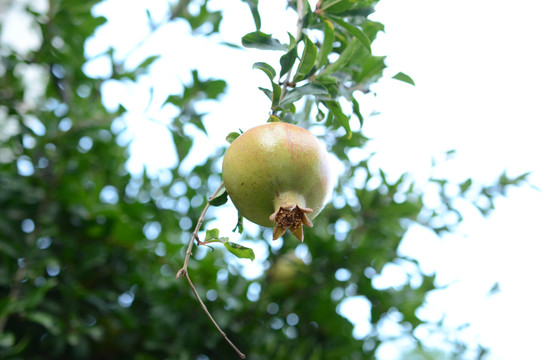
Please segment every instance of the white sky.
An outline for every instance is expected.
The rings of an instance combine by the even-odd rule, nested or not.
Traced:
[[[469,177],[489,184],[506,168],[511,177],[532,170],[531,183],[543,189],[543,143],[541,139],[543,115],[543,20],[543,3],[536,0],[503,1],[499,0],[382,0],[372,18],[385,23],[386,31],[375,44],[374,53],[388,56],[388,77],[402,70],[416,81],[415,87],[393,80],[383,80],[373,88],[378,96],[364,105],[381,113],[366,120],[365,133],[374,139],[370,146],[379,153],[374,161],[393,177],[407,171],[422,180],[428,177],[431,158],[447,150],[457,149],[457,156],[435,169],[434,173],[457,182]],[[452,284],[446,289],[432,293],[420,315],[436,321],[445,313],[445,324],[452,327],[472,323],[461,335],[491,348],[490,360],[528,359],[543,358],[540,341],[543,318],[543,292],[541,288],[543,237],[543,194],[528,187],[509,190],[507,198],[497,199],[497,208],[487,220],[466,207],[464,222],[456,233],[438,239],[422,227],[413,227],[401,246],[401,253],[418,258],[425,273],[437,272],[438,285]],[[186,24],[180,22],[167,27],[134,53],[130,60],[136,62],[147,53],[160,53],[162,58],[137,88],[128,88],[112,83],[104,88],[107,105],[114,107],[118,100],[107,101],[107,96],[119,99],[131,111],[127,117],[134,156],[128,167],[137,173],[145,163],[152,172],[176,163],[171,143],[163,126],[147,121],[148,116],[166,123],[174,114],[174,110],[159,106],[167,95],[181,90],[180,83],[189,81],[190,69],[198,68],[202,77],[225,78],[229,84],[229,92],[220,103],[207,103],[202,107],[211,114],[205,120],[211,135],[208,139],[194,130],[199,149],[191,155],[190,163],[204,159],[216,144],[224,144],[226,134],[239,128],[244,129],[267,121],[269,102],[256,87],[268,85],[267,77],[250,68],[254,62],[263,60],[275,65],[280,54],[254,51],[239,51],[217,46],[215,39],[193,38]],[[89,55],[99,54],[111,44],[122,54],[133,48],[138,37],[146,34],[144,6],[150,2],[132,0],[130,8],[122,0],[111,0],[96,11],[110,15],[112,25],[103,28],[88,46]],[[240,36],[255,29],[247,6],[236,0],[213,1],[225,11],[221,40],[239,43]],[[280,25],[293,31],[296,15],[283,13],[283,2],[260,0],[264,31],[286,40],[286,32],[276,30]],[[344,306],[343,311],[359,310],[353,317],[360,320],[355,334],[362,335],[367,331],[367,304],[361,298]],[[389,265],[377,286],[404,282],[409,269]],[[397,360],[400,343],[381,348],[380,360]],[[108,64],[99,59],[86,68],[91,73],[108,75]],[[150,84],[155,86],[155,101],[146,109]],[[156,1],[151,13],[158,20],[164,12]],[[487,293],[497,280],[501,291],[491,296]],[[11,17],[13,24],[23,24],[23,20]],[[394,333],[393,326],[384,325],[383,329]]]

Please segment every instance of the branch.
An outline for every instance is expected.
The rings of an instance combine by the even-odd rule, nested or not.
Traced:
[[[210,320],[221,335],[235,351],[241,359],[245,359],[246,357],[232,342],[222,330],[206,307],[189,277],[188,270],[188,264],[190,257],[192,254],[192,249],[195,241],[200,242],[197,235],[203,222],[205,215],[209,208],[210,204],[209,199],[203,210],[197,223],[188,245],[183,266],[177,273],[176,278],[184,277],[187,281],[190,287],[202,308]],[[214,198],[224,186],[224,182],[221,183],[210,199]]]
[[[209,199],[202,212],[189,242],[183,266],[178,272],[176,276],[177,280],[181,277],[185,277],[187,274],[187,269],[189,260],[192,253],[192,248],[195,240],[199,241],[197,235],[200,229],[204,219],[205,215],[209,208],[210,204]],[[210,199],[214,198],[224,186],[224,182],[221,183]]]
[[[202,308],[210,320],[221,335],[235,351],[241,359],[245,359],[246,357],[233,343],[222,330],[219,325],[218,325],[200,297],[197,291],[191,281],[188,272],[184,271],[184,276],[196,297]]]

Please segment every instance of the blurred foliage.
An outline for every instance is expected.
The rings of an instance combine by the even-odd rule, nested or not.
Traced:
[[[82,69],[87,62],[83,45],[107,19],[91,15],[97,1],[49,0],[46,11],[24,8],[41,45],[24,52],[3,41],[0,48],[0,359],[230,359],[236,356],[202,311],[185,282],[174,277],[184,258],[184,248],[208,198],[220,182],[219,164],[223,148],[186,173],[179,170],[194,142],[184,129],[190,124],[206,132],[197,104],[201,101],[218,100],[228,87],[222,79],[203,79],[195,68],[180,94],[170,94],[166,101],[180,110],[169,126],[179,159],[178,167],[163,171],[160,176],[132,175],[125,169],[129,153],[122,138],[124,108],[109,112],[102,103],[101,88],[106,81],[137,82],[157,59],[152,56],[131,70],[107,51],[112,67],[111,76],[99,79],[88,76]],[[355,162],[349,156],[351,150],[363,147],[367,140],[360,131],[351,131],[341,98],[352,104],[352,114],[363,121],[354,93],[371,91],[369,86],[383,75],[384,58],[371,55],[371,43],[384,25],[366,19],[376,1],[325,0],[315,10],[305,3],[303,28],[322,32],[321,40],[304,36],[286,45],[261,32],[257,0],[246,0],[258,31],[244,36],[245,43],[257,48],[277,48],[285,52],[277,69],[263,62],[255,67],[267,73],[273,87],[263,90],[272,100],[271,113],[284,121],[296,121],[303,126],[327,127],[327,146],[345,167],[331,202],[322,213],[312,230],[306,230],[306,243],[300,244],[287,235],[282,247],[272,246],[267,230],[245,236],[267,246],[269,257],[261,260],[267,270],[263,276],[248,279],[240,274],[240,260],[233,260],[223,251],[197,251],[189,267],[192,279],[211,313],[236,345],[252,359],[373,359],[385,337],[377,331],[379,323],[394,313],[405,336],[412,338],[414,330],[424,322],[416,313],[434,287],[434,276],[422,273],[416,260],[399,256],[397,249],[410,224],[418,222],[438,232],[450,231],[462,218],[451,224],[438,221],[448,213],[458,213],[453,200],[461,196],[473,202],[485,214],[493,208],[493,199],[526,178],[499,178],[495,185],[484,187],[469,180],[455,185],[444,179],[431,179],[441,194],[442,206],[430,210],[423,204],[423,194],[406,174],[392,183],[382,171],[370,171],[369,158]],[[172,5],[166,22],[186,20],[195,34],[208,35],[219,32],[222,12],[208,9],[208,1],[181,0]],[[338,312],[341,303],[352,296],[364,296],[371,305],[371,331],[361,339],[353,337],[353,324]],[[413,282],[384,289],[376,288],[372,281],[387,264],[411,264]],[[291,72],[297,84],[280,84],[279,78]],[[295,105],[303,98],[310,111],[298,112]],[[453,186],[458,190],[452,198],[446,188]],[[396,78],[412,83],[404,73]],[[152,23],[152,32],[165,23]],[[330,63],[332,52],[338,60]]]

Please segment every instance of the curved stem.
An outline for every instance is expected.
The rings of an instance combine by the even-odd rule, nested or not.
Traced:
[[[241,359],[246,359],[245,355],[234,345],[217,323],[207,308],[190,279],[188,272],[188,263],[192,254],[192,250],[195,240],[199,241],[197,236],[202,224],[210,205],[210,201],[209,199],[202,212],[190,239],[186,253],[183,266],[177,273],[176,278],[184,277],[187,281],[191,289],[198,301],[200,305],[210,320],[221,335],[235,351]],[[224,182],[221,183],[210,199],[214,198],[224,186]]]
[[[184,276],[196,297],[202,308],[210,320],[221,335],[235,351],[241,359],[245,359],[246,357],[233,343],[222,330],[219,325],[218,325],[200,297],[197,291],[192,283],[188,274],[188,272],[185,272]]]
[[[189,260],[192,254],[192,250],[194,242],[198,237],[197,235],[200,229],[204,219],[205,215],[209,208],[210,204],[209,199],[208,201],[202,212],[195,228],[193,232],[190,240],[188,245],[183,266],[177,273],[176,278],[184,277],[187,273],[187,269]],[[217,189],[210,198],[213,199],[219,192],[224,186],[224,182],[221,182]]]

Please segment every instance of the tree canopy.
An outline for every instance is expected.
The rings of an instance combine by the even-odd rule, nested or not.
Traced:
[[[128,66],[112,48],[102,54],[112,70],[107,76],[95,77],[84,70],[90,60],[84,47],[108,18],[93,15],[93,8],[99,1],[49,0],[42,9],[29,2],[8,1],[5,14],[19,6],[37,40],[37,46],[17,47],[17,41],[0,39],[0,357],[7,359],[212,359],[233,359],[237,354],[210,322],[184,279],[175,279],[199,219],[221,180],[220,163],[228,142],[210,151],[204,162],[182,171],[183,162],[194,147],[194,139],[186,129],[192,125],[207,133],[199,103],[220,100],[230,85],[222,79],[204,78],[195,68],[180,92],[169,94],[164,103],[177,109],[166,126],[177,149],[178,164],[157,175],[129,173],[126,166],[130,154],[123,136],[127,124],[124,115],[128,109],[106,107],[102,92],[105,82],[137,85],[159,57],[151,56],[136,66]],[[453,200],[465,198],[485,214],[492,210],[494,198],[527,177],[500,177],[493,186],[484,186],[469,179],[457,184],[437,177],[427,181],[437,186],[440,205],[429,207],[423,200],[424,190],[407,174],[393,180],[371,162],[372,153],[360,159],[352,156],[353,150],[364,149],[369,140],[364,135],[360,96],[372,95],[371,85],[382,78],[387,59],[372,54],[371,44],[385,26],[368,18],[378,0],[361,1],[335,0],[286,2],[285,11],[298,14],[297,33],[289,34],[290,44],[281,43],[274,35],[262,32],[258,0],[245,0],[256,29],[240,38],[238,44],[224,44],[241,52],[261,50],[263,59],[246,72],[262,71],[270,81],[259,89],[269,98],[270,120],[294,123],[318,134],[343,167],[331,200],[306,234],[303,245],[288,233],[282,241],[272,242],[270,229],[260,228],[242,234],[243,244],[256,244],[265,251],[256,252],[264,270],[261,276],[249,276],[243,272],[244,256],[237,258],[222,246],[195,246],[188,267],[193,285],[213,317],[235,345],[250,359],[374,359],[382,342],[396,339],[380,332],[382,321],[393,321],[401,331],[397,336],[419,342],[414,333],[418,326],[439,326],[417,316],[427,294],[435,288],[433,274],[424,274],[416,260],[398,254],[398,247],[409,226],[416,223],[440,234],[452,230],[463,219]],[[149,16],[151,32],[177,20],[189,24],[196,35],[209,37],[221,31],[222,12],[205,1],[163,1],[169,7],[167,19],[158,23]],[[361,337],[353,333],[354,325],[341,308],[348,298],[367,302],[369,331]],[[380,288],[373,281],[389,263],[409,268],[409,281],[400,286]],[[206,225],[220,213],[213,207],[204,215],[199,237],[219,238],[244,229],[240,224],[214,230]],[[281,51],[280,61],[271,65],[264,60],[267,50]],[[455,341],[451,357],[462,358],[467,345]],[[414,85],[410,76],[400,72],[394,78]],[[4,14],[0,34],[12,31]]]

